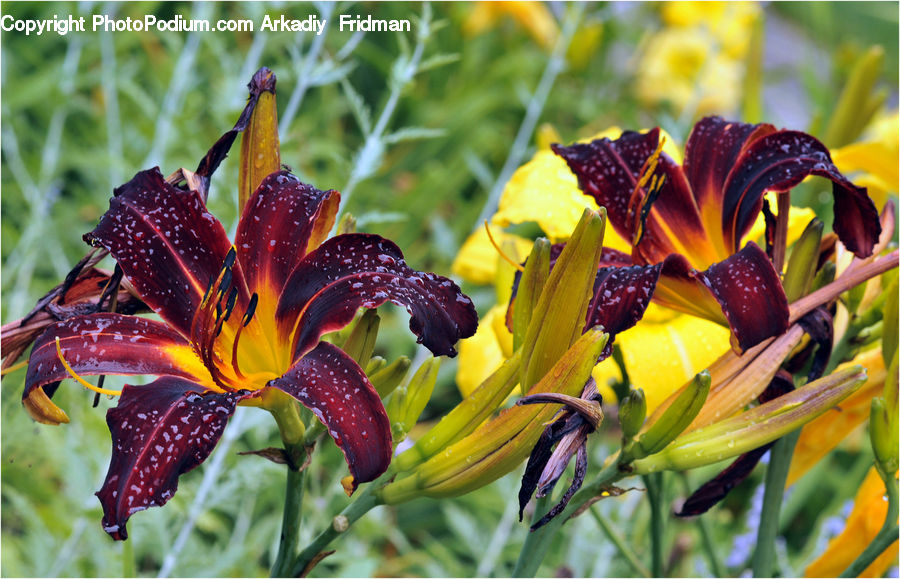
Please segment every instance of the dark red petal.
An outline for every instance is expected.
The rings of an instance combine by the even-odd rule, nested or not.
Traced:
[[[755,220],[761,209],[762,197],[766,191],[786,192],[811,174],[832,180],[835,203],[834,230],[847,248],[860,257],[870,256],[881,230],[881,226],[877,211],[865,188],[857,187],[843,176],[832,162],[827,148],[812,136],[798,131],[782,130],[757,139],[744,148],[734,165],[724,185],[724,197],[722,221],[726,243],[736,248]]]
[[[379,396],[360,367],[345,353],[337,347],[321,341],[314,349],[298,360],[284,376],[270,382],[269,386],[280,389],[295,398],[312,411],[324,424],[337,445],[343,451],[353,478],[353,490],[359,484],[373,480],[385,471],[390,463],[392,442],[389,420]]]
[[[94,231],[83,236],[90,244],[108,249],[143,300],[171,325],[185,336],[190,336],[191,322],[212,277],[216,276],[231,245],[221,224],[206,208],[197,192],[179,190],[165,182],[157,167],[137,174],[131,181],[116,189],[108,210]],[[235,283],[241,289],[244,283]]]
[[[66,361],[79,375],[172,375],[199,381],[211,380],[208,376],[197,375],[203,368],[199,358],[194,357],[189,343],[179,334],[163,323],[149,319],[112,313],[99,313],[93,315],[70,318],[50,326],[36,341],[30,356],[23,399],[27,398],[34,389],[70,377],[57,354],[55,339],[59,338],[61,350]]]
[[[717,233],[720,229],[720,218],[722,211],[725,182],[734,166],[739,155],[748,142],[775,131],[775,128],[767,124],[756,125],[729,121],[717,116],[702,118],[693,128],[686,144],[683,169],[693,191],[700,211],[708,220],[705,224],[711,233]]]
[[[405,307],[411,315],[409,327],[424,345],[436,355],[455,355],[454,343],[473,334],[477,325],[477,315],[471,301],[453,281],[435,274],[419,272],[408,267],[399,248],[390,241],[375,235],[349,234],[329,239],[300,262],[289,278],[278,305],[277,314],[280,325],[294,328],[299,316],[299,325],[294,341],[295,358],[312,349],[323,334],[340,329],[350,322],[360,307],[374,308],[388,301]]]
[[[596,140],[588,144],[576,144],[569,147],[554,146],[553,150],[565,159],[578,180],[580,188],[607,209],[610,222],[618,233],[627,240],[631,240],[638,229],[643,227],[643,233],[635,251],[643,263],[657,263],[670,253],[680,252],[690,256],[694,253],[703,256],[704,261],[709,261],[714,252],[705,232],[691,189],[680,167],[665,154],[660,154],[655,174],[665,178],[644,224],[639,223],[640,216],[635,214],[636,206],[631,206],[631,198],[645,161],[653,154],[659,143],[659,128],[644,134],[628,131],[615,141],[606,138]],[[690,243],[681,243],[680,238],[690,238]]]
[[[601,268],[595,279],[593,296],[588,308],[586,329],[600,324],[609,335],[609,340],[603,354],[608,355],[615,335],[635,325],[643,316],[651,300],[659,278],[662,264],[650,266],[641,266]]]
[[[112,456],[108,472],[102,488],[96,493],[103,506],[103,528],[116,540],[127,539],[126,524],[131,515],[146,508],[165,504],[175,493],[179,476],[203,462],[214,448],[237,403],[246,393],[213,393],[189,381],[172,377],[163,377],[147,385],[141,386],[125,385],[118,406],[107,411],[107,421],[112,437]]]
[[[275,295],[279,295],[291,271],[308,251],[321,241],[323,228],[327,234],[333,222],[340,196],[334,191],[324,192],[302,183],[285,170],[265,178],[246,204],[237,230],[236,241],[237,252],[250,290],[262,293],[263,287],[271,288]]]
[[[783,333],[788,327],[789,313],[787,300],[778,275],[765,253],[754,242],[749,242],[741,251],[697,274],[697,278],[705,284],[718,302],[741,349],[745,350],[770,337]]]

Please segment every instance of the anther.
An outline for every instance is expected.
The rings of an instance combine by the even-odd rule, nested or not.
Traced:
[[[247,308],[243,318],[243,326],[246,327],[250,322],[254,316],[258,301],[258,294],[254,292],[251,297]]]
[[[228,297],[225,308],[225,313],[223,321],[227,322],[233,310],[235,305],[238,292],[237,288],[233,287]]]
[[[236,260],[236,250],[233,245],[229,250],[225,258],[224,263],[224,268],[232,268]]]

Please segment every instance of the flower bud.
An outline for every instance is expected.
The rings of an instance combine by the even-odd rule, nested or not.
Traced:
[[[857,390],[866,379],[865,369],[860,366],[854,366],[814,381],[789,393],[737,415],[707,426],[693,430],[677,438],[660,452],[635,461],[631,465],[634,473],[641,474],[663,470],[686,470],[705,466],[743,454],[775,440],[799,428],[827,411]]]
[[[619,420],[623,433],[623,438],[626,443],[630,441],[642,428],[645,420],[647,411],[646,400],[643,389],[639,388],[630,392],[619,404]]]
[[[530,254],[525,264],[525,268],[518,285],[515,301],[513,305],[513,349],[518,349],[524,341],[534,309],[549,275],[550,251],[551,243],[545,238],[540,238],[535,241]]]
[[[869,430],[871,445],[874,452],[875,463],[879,471],[888,478],[893,476],[898,470],[898,452],[900,452],[900,445],[898,445],[898,433],[896,428],[891,428],[891,422],[887,406],[884,399],[880,397],[872,398],[869,422]]]
[[[481,425],[470,434],[452,444],[411,470],[407,476],[391,482],[379,491],[380,499],[387,504],[396,504],[420,496],[456,496],[481,487],[508,473],[528,457],[542,432],[542,427],[553,415],[557,409],[551,405],[527,405],[510,408],[501,412],[499,416]],[[531,390],[530,394],[553,392],[576,395],[581,391],[609,337],[601,329],[593,328],[584,334],[559,358],[557,362]]]
[[[602,242],[606,221],[606,211],[602,208],[597,212],[586,208],[581,219],[549,275],[531,316],[522,346],[523,373],[521,383],[525,391],[538,382],[582,333],[602,248]]]
[[[784,274],[783,285],[788,302],[792,302],[809,293],[816,271],[819,255],[819,250],[824,228],[824,223],[815,217],[809,223],[799,238],[793,246],[789,260]]]
[[[647,427],[642,435],[636,439],[632,447],[623,450],[623,457],[626,461],[630,458],[641,458],[659,452],[685,430],[698,414],[709,393],[711,382],[709,372],[705,370],[696,375],[688,386],[654,422]]]
[[[250,197],[265,177],[281,169],[275,90],[275,75],[265,67],[257,71],[251,81],[251,86],[259,91],[258,99],[247,126],[242,135],[239,175],[239,206],[242,210]]]
[[[387,413],[391,423],[395,440],[401,440],[416,423],[432,394],[436,382],[441,358],[437,357],[425,360],[406,385],[394,390],[386,406]]]
[[[373,353],[380,323],[380,318],[375,309],[369,309],[360,317],[341,348],[362,367],[366,366]]]
[[[370,381],[378,394],[383,399],[393,392],[400,384],[405,377],[411,364],[410,358],[402,356],[392,363],[370,375]]]
[[[884,48],[876,45],[870,48],[856,63],[843,90],[825,133],[824,143],[831,148],[841,147],[854,141],[886,98],[884,91],[875,91],[875,85],[882,72],[884,60]]]
[[[489,377],[446,415],[411,447],[395,458],[393,466],[397,472],[404,472],[427,460],[451,444],[470,434],[480,425],[489,418],[510,394],[518,382],[521,358],[517,352],[512,358],[506,361]]]

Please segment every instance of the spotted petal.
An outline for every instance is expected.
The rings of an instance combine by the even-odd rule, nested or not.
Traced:
[[[76,373],[83,375],[165,375],[178,376],[197,382],[211,382],[209,374],[184,338],[165,324],[150,319],[111,313],[100,313],[76,317],[53,324],[37,339],[31,353],[23,396],[23,403],[35,419],[42,422],[57,422],[46,414],[46,408],[55,408],[47,398],[44,387],[69,377],[56,350],[57,337],[64,359]]]
[[[270,386],[282,390],[313,411],[326,427],[337,445],[343,452],[353,477],[352,489],[360,483],[371,481],[385,471],[391,460],[391,433],[389,420],[379,396],[360,367],[342,350],[326,342],[320,342],[318,346],[304,356],[282,377],[270,382]]]
[[[349,234],[331,238],[305,257],[292,272],[278,306],[277,315],[281,327],[297,328],[294,343],[295,359],[312,349],[323,334],[342,328],[352,320],[358,307],[374,308],[388,301],[405,307],[411,315],[409,326],[418,339],[436,355],[455,355],[454,345],[458,340],[473,335],[477,325],[477,315],[472,303],[451,280],[434,274],[419,272],[408,267],[399,248],[393,243],[376,235]]]
[[[236,241],[237,252],[250,290],[262,293],[267,290],[275,296],[279,295],[290,273],[303,256],[322,242],[333,224],[340,197],[336,191],[324,192],[302,183],[285,170],[266,177],[247,202],[237,230]]]
[[[96,228],[85,236],[86,242],[108,249],[143,301],[184,336],[190,336],[192,319],[199,306],[212,278],[218,274],[231,245],[221,223],[207,210],[198,192],[178,190],[165,181],[158,168],[140,172],[130,181],[115,190],[109,209]],[[235,283],[235,287],[244,288],[244,283]],[[243,290],[242,299],[250,298]],[[240,279],[239,270],[234,273]]]
[[[127,539],[126,524],[131,515],[146,508],[165,504],[176,493],[178,477],[202,463],[209,455],[217,443],[239,400],[247,396],[247,392],[233,393],[214,393],[195,383],[175,377],[163,377],[147,385],[141,386],[126,385],[117,407],[110,409],[106,415],[112,438],[112,459],[102,488],[96,494],[103,506],[103,528],[116,540]]]

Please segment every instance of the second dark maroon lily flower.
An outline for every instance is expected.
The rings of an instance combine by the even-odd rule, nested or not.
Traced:
[[[314,411],[344,453],[355,485],[374,479],[387,469],[391,455],[390,425],[379,396],[358,364],[341,350],[319,338],[350,323],[359,308],[374,308],[389,301],[405,307],[411,315],[410,328],[435,355],[455,355],[455,341],[473,334],[478,321],[471,300],[449,279],[408,268],[397,245],[376,235],[347,234],[328,239],[340,198],[336,191],[321,192],[283,171],[267,176],[243,208],[234,246],[197,191],[179,189],[166,182],[157,168],[141,172],[115,191],[109,210],[85,240],[110,252],[139,296],[163,321],[105,312],[74,317],[50,326],[34,345],[26,379],[24,404],[38,421],[57,422],[65,415],[49,400],[60,380],[80,374],[157,375],[158,380],[143,386],[125,385],[117,407],[106,416],[113,439],[113,456],[105,482],[97,494],[103,506],[105,530],[116,539],[126,539],[125,522],[135,512],[165,503],[176,492],[178,476],[206,460],[238,404],[266,407],[273,389],[286,393]]]
[[[877,212],[865,189],[854,185],[836,169],[826,148],[812,136],[798,131],[776,130],[772,125],[731,122],[718,117],[709,117],[697,122],[688,140],[682,167],[664,153],[659,156],[657,172],[663,184],[656,188],[639,185],[643,168],[659,146],[659,128],[643,133],[627,131],[614,141],[606,138],[567,147],[554,146],[554,151],[565,159],[577,177],[580,188],[607,209],[610,222],[621,236],[633,242],[632,256],[609,251],[610,259],[600,267],[638,266],[655,278],[649,289],[655,302],[730,326],[738,348],[745,349],[787,329],[788,309],[779,274],[763,251],[751,241],[741,248],[742,240],[761,211],[766,191],[787,192],[811,174],[832,180],[835,206],[834,229],[846,247],[860,257],[869,256],[881,230]]]

